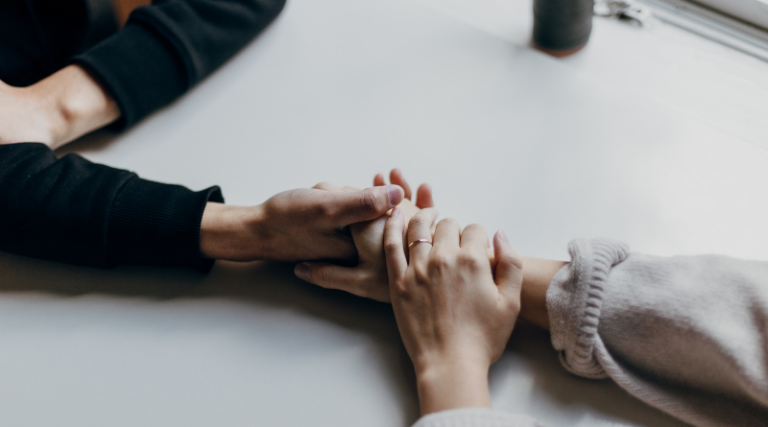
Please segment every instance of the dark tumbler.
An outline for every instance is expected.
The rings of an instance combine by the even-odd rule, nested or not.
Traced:
[[[592,20],[594,4],[594,0],[534,0],[534,13],[533,42],[536,47],[546,52],[561,56],[576,52],[585,46],[589,39],[592,27]]]

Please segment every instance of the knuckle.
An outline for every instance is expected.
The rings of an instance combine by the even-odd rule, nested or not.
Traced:
[[[406,300],[410,297],[410,293],[406,284],[404,280],[397,280],[393,285],[390,290],[391,295],[396,299],[401,300]]]
[[[329,288],[331,283],[333,283],[332,279],[327,269],[321,268],[312,268],[311,274],[312,282],[320,286],[325,288]]]
[[[361,270],[357,269],[356,273],[348,280],[348,284],[353,286],[356,288],[364,289],[363,288],[367,289],[371,287],[375,277],[374,273],[369,271]]]
[[[482,268],[485,261],[485,265],[489,261],[481,259],[481,257],[473,252],[462,252],[457,258],[457,264],[463,268],[467,268],[473,271],[476,271]]]
[[[315,205],[313,211],[314,209],[313,215],[326,218],[335,216],[337,212],[337,208],[333,202],[329,200],[322,200]]]
[[[327,190],[330,186],[331,185],[327,182],[320,182],[311,188],[323,190]]]
[[[514,267],[519,270],[523,270],[523,258],[516,254],[511,254],[506,257],[506,262],[507,262]]]
[[[431,270],[436,271],[445,271],[449,269],[453,266],[453,258],[447,254],[441,252],[437,252],[429,259],[429,266]]]
[[[479,233],[481,232],[485,233],[485,229],[482,225],[474,223],[473,224],[469,224],[465,229],[465,231],[470,231]]]
[[[414,266],[414,273],[415,281],[420,284],[429,284],[431,281],[431,275],[428,266],[426,267],[418,264]]]
[[[438,223],[443,226],[454,227],[458,227],[459,223],[456,219],[452,218],[445,218]]]
[[[429,218],[423,215],[422,216],[420,212],[413,216],[409,222],[408,229],[419,229],[428,227],[431,222]]]
[[[361,209],[369,213],[375,213],[380,211],[382,207],[381,199],[371,189],[367,189],[361,192],[361,200],[360,198]]]
[[[384,243],[384,249],[386,254],[390,255],[397,254],[397,252],[403,250],[403,246],[401,241],[397,239],[385,238]]]

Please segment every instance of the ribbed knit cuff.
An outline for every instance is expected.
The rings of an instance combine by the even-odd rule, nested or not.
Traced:
[[[80,65],[88,71],[116,101],[121,113],[121,118],[110,127],[121,130],[134,124],[155,110],[171,102],[186,91],[191,84],[188,80],[183,59],[159,33],[139,22],[131,21],[122,30],[72,59],[72,63]]]
[[[202,258],[200,252],[200,229],[203,212],[208,201],[224,202],[219,186],[215,186],[199,192],[194,192],[182,186],[163,184],[145,180],[135,177],[126,183],[117,195],[110,211],[107,235],[110,261],[113,265],[126,264],[141,264],[192,268],[202,272],[207,272],[212,268],[214,260]]]
[[[416,422],[412,427],[540,427],[542,426],[530,417],[494,410],[490,408],[461,408],[459,409],[447,410],[426,415]]]
[[[622,243],[601,239],[588,240],[578,239],[570,242],[568,249],[572,260],[570,264],[563,267],[555,276],[550,284],[546,297],[549,316],[551,337],[554,348],[559,351],[562,365],[569,371],[580,376],[597,379],[608,377],[594,354],[598,338],[598,328],[606,282],[613,266],[623,261],[628,256],[628,247]]]

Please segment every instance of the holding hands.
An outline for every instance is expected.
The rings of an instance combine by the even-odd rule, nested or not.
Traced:
[[[389,213],[372,220],[350,225],[349,230],[358,254],[357,264],[353,267],[346,267],[327,262],[303,262],[296,266],[295,273],[301,279],[326,288],[343,290],[358,296],[372,299],[382,302],[390,302],[389,282],[384,251],[384,229]],[[417,189],[418,197],[415,202],[411,202],[412,191],[399,169],[394,169],[390,175],[390,183],[404,190],[404,198],[398,207],[408,221],[422,209],[434,206],[431,189],[428,184],[423,184]],[[359,190],[348,187],[338,188],[326,183],[322,183],[315,187],[329,191],[353,193]],[[383,188],[386,184],[382,175],[378,174],[374,179],[375,189]]]
[[[411,188],[396,168],[390,175],[391,182],[403,188],[405,200],[385,215],[371,221],[349,225],[349,229],[358,253],[358,264],[352,268],[325,262],[304,262],[297,265],[295,272],[300,278],[324,287],[344,290],[359,296],[392,303],[399,330],[416,371],[422,414],[462,407],[489,407],[488,369],[501,355],[510,337],[520,311],[521,288],[523,280],[522,259],[513,251],[503,231],[495,234],[491,251],[486,231],[474,223],[462,231],[457,221],[448,218],[438,222],[430,187],[424,183],[418,190],[418,198],[415,204],[410,202]],[[360,191],[350,188],[340,188],[320,183],[316,188],[340,193]],[[383,175],[377,175],[374,180],[376,187],[385,185]]]
[[[412,190],[397,168],[390,175],[391,186],[386,184],[382,175],[376,175],[373,187],[361,190],[322,183],[311,189],[290,190],[274,196],[261,205],[247,208],[210,203],[204,213],[200,248],[206,256],[235,260],[267,259],[289,261],[304,260],[295,267],[296,276],[322,287],[344,290],[359,296],[391,303],[407,351],[414,364],[423,414],[461,407],[489,407],[488,369],[501,355],[510,337],[520,311],[523,276],[522,259],[512,250],[504,232],[495,233],[492,251],[485,229],[475,223],[462,230],[456,220],[446,218],[438,223],[430,186],[423,184],[417,189],[417,202],[411,203]],[[357,265],[348,267],[327,261],[355,261]]]

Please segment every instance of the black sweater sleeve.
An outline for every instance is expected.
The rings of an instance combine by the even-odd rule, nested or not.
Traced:
[[[121,118],[114,126],[119,129],[131,126],[155,110],[171,102],[208,75],[232,56],[269,24],[282,10],[285,0],[155,0],[152,5],[139,8],[132,13],[126,25],[121,31],[73,58],[73,62],[82,66],[90,72],[116,100],[122,114]]]
[[[199,250],[200,224],[207,201],[223,202],[220,188],[214,187],[198,192],[176,185],[163,184],[141,179],[135,173],[92,163],[77,155],[70,154],[58,159],[46,145],[34,143],[0,145],[0,251],[76,264],[110,268],[119,264],[137,264],[190,267],[206,273],[212,266],[214,261],[201,257]]]

